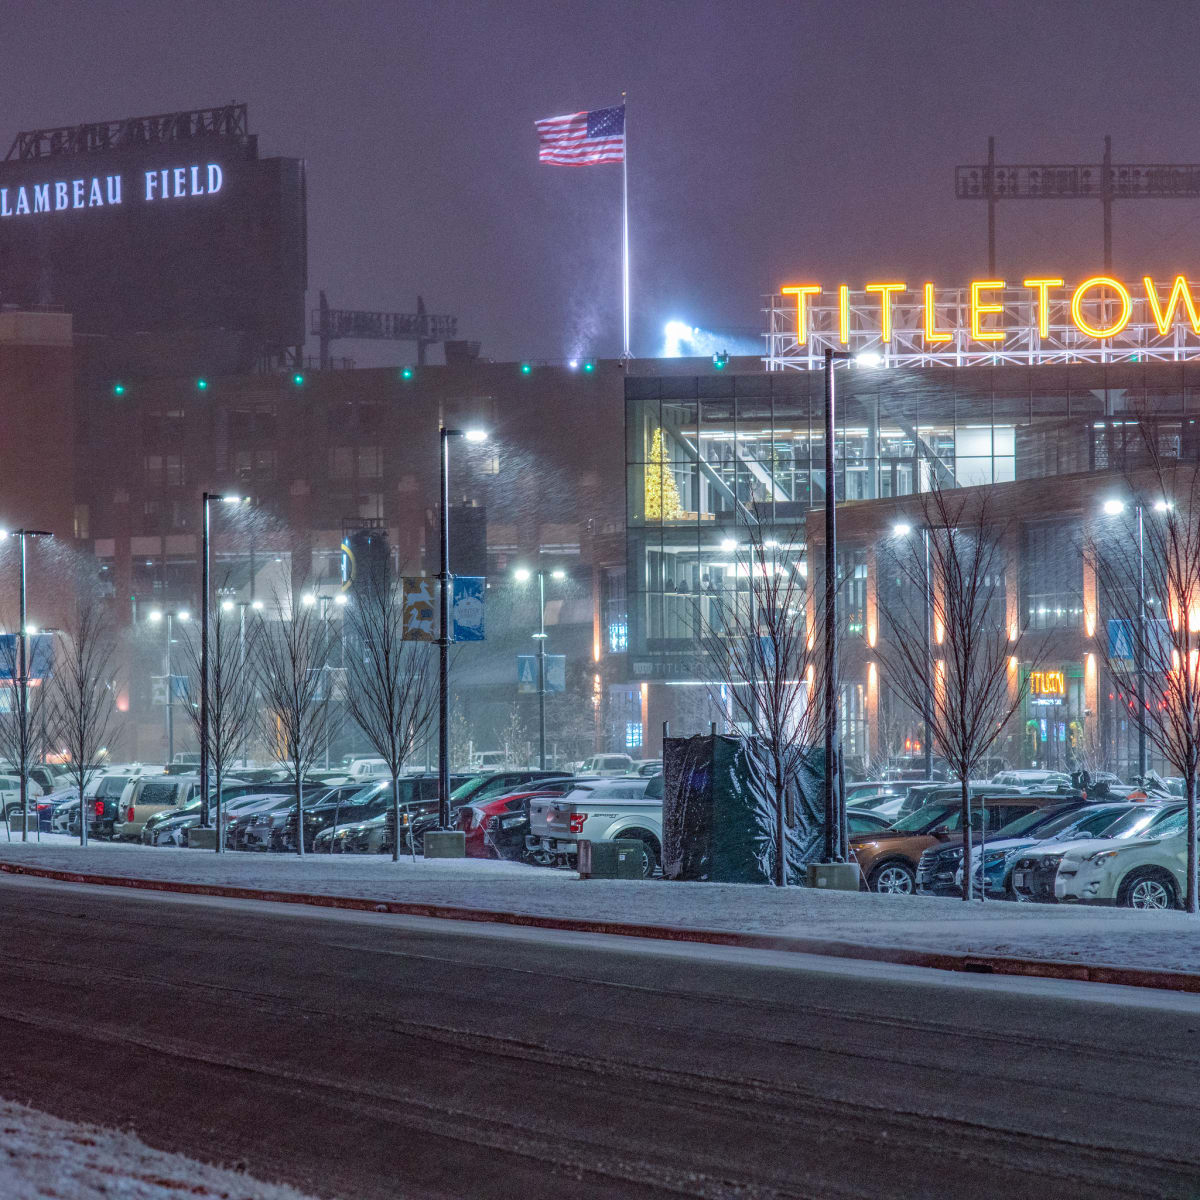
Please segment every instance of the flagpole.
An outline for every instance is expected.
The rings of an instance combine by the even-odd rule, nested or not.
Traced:
[[[628,190],[628,130],[626,93],[622,91],[623,123],[623,151],[622,160],[623,254],[623,359],[632,358],[630,347],[630,278],[629,245]]]

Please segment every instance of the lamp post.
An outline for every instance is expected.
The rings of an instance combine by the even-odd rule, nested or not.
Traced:
[[[19,784],[20,810],[22,814],[22,842],[28,842],[28,816],[27,812],[28,796],[28,759],[29,741],[27,643],[29,628],[27,624],[26,538],[53,537],[49,531],[22,529],[3,534],[19,538],[19,618],[17,674],[19,717],[20,726],[19,730],[21,761],[19,765]]]
[[[539,725],[539,768],[546,770],[546,694],[545,647],[547,636],[545,624],[545,579],[547,572],[539,567],[536,572],[539,592],[539,631],[531,636],[537,641]],[[531,576],[529,568],[517,568],[514,572],[514,578],[521,583],[527,582]],[[561,581],[566,578],[566,572],[561,569],[553,569],[549,573],[554,580]]]
[[[452,640],[449,622],[451,573],[449,567],[449,445],[451,437],[462,437],[471,442],[484,442],[487,437],[486,431],[453,429],[442,426],[440,430],[440,568],[437,578],[439,582],[439,636],[437,642],[439,649],[439,734],[438,753],[439,795],[438,828],[443,831],[450,828],[449,779],[449,746],[448,707],[449,651]]]
[[[928,525],[921,528],[923,563],[923,603],[924,653],[925,663],[923,697],[923,753],[925,777],[931,780],[933,771],[932,736],[932,604]],[[913,530],[908,523],[898,523],[893,528],[894,536],[905,539]]]
[[[166,713],[165,719],[167,743],[167,762],[171,763],[174,757],[173,703],[174,699],[172,651],[174,619],[185,624],[190,618],[190,612],[185,609],[175,611],[154,609],[147,615],[152,624],[157,624],[165,619],[166,637],[164,648],[164,672],[167,690]]]
[[[209,683],[208,644],[210,600],[210,502],[214,500],[232,504],[241,504],[243,497],[206,492],[202,492],[202,567],[201,596],[200,731],[200,827],[209,828],[208,786],[209,770]],[[217,845],[220,850],[221,836],[218,830]]]
[[[824,354],[825,509],[825,585],[824,608],[825,642],[825,694],[824,863],[843,861],[838,782],[841,770],[838,719],[838,679],[836,545],[836,482],[834,462],[835,404],[834,362],[852,357],[850,353],[826,348]]]

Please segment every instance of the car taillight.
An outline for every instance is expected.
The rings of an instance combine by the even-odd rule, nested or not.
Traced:
[[[94,812],[96,816],[100,817],[104,815],[105,809],[105,801],[101,800],[96,800],[94,803]]]
[[[133,822],[135,818],[135,811],[132,805],[127,808],[126,815],[126,822]]]

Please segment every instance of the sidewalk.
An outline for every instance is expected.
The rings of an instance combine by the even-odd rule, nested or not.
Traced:
[[[0,864],[102,876],[479,910],[527,917],[606,922],[784,938],[811,939],[870,950],[1013,958],[1200,974],[1200,922],[1181,913],[1016,904],[1000,901],[966,904],[958,900],[732,885],[651,881],[581,881],[574,872],[479,860],[403,860],[397,865],[385,856],[306,856],[227,854],[94,843],[84,851],[70,839],[56,837],[26,844],[0,841]]]

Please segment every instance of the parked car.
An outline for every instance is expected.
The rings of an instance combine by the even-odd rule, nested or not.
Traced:
[[[1082,796],[1063,798],[1053,792],[1039,797],[1027,796],[1031,800],[1038,799],[1040,803],[1019,809],[1000,827],[989,830],[985,822],[976,827],[975,846],[986,850],[994,841],[1006,841],[1014,830],[1032,833],[1066,813],[1073,813],[1085,806]],[[962,878],[963,840],[960,835],[929,847],[922,853],[917,870],[917,892],[928,895],[958,895],[961,890]]]
[[[958,800],[961,804],[961,785],[957,782],[918,783],[910,787],[899,809],[898,816],[906,816],[928,804],[948,800]],[[972,798],[982,795],[1016,794],[1024,790],[1014,785],[1007,786],[994,784],[987,781],[974,780],[968,783],[968,793]]]
[[[456,827],[466,834],[466,856],[518,860],[526,855],[526,838],[529,832],[529,801],[536,797],[562,796],[574,789],[579,781],[568,778],[543,783],[535,788],[525,785],[500,796],[461,806],[457,811]]]
[[[1052,899],[1058,902],[1145,908],[1177,908],[1185,891],[1187,810],[1175,802],[1126,817],[1104,832],[1110,836],[1067,843],[1055,851],[1030,851],[1018,858],[1013,871],[1014,889],[1029,892],[1032,899]]]
[[[890,798],[899,797],[904,794],[893,781],[861,781],[845,785],[845,802],[848,807],[863,808],[871,808],[871,801],[881,798]]]
[[[1034,788],[1045,790],[1061,787],[1070,788],[1072,784],[1070,776],[1062,772],[1040,769],[1004,770],[994,775],[990,781],[993,784],[1021,788]]]
[[[651,877],[661,862],[662,828],[662,775],[651,780],[635,776],[617,779],[581,780],[563,797],[532,797],[529,802],[529,833],[526,843],[528,849],[539,861],[569,864],[575,860],[580,840],[607,841],[618,839],[636,839],[643,844],[642,877]]]
[[[140,839],[142,828],[150,817],[165,810],[180,807],[195,797],[199,788],[199,781],[194,778],[172,775],[140,777],[125,804],[124,811],[118,814],[120,819],[114,821],[113,835],[116,840],[136,841]]]
[[[1139,805],[1128,802],[1098,802],[1080,806],[1068,805],[1057,811],[1051,809],[1027,814],[997,833],[997,840],[975,848],[972,855],[975,888],[986,895],[1010,899],[1024,899],[1012,890],[1011,881],[1012,864],[1021,853],[1036,845],[1042,846],[1097,835]],[[961,869],[960,865],[956,883],[961,883]]]
[[[536,769],[523,769],[480,774],[469,777],[452,790],[450,798],[450,815],[452,827],[458,809],[464,804],[481,802],[510,792],[521,786],[536,781],[569,778],[567,773]],[[425,831],[436,828],[438,817],[436,804],[430,811],[414,815],[410,829],[410,836],[414,839],[417,849],[422,849]]]
[[[581,763],[575,773],[580,776],[613,776],[628,775],[634,773],[633,759],[629,755],[606,753],[592,756]]]
[[[642,776],[651,777],[662,772],[663,764],[662,759],[637,759],[632,761],[631,773]]]
[[[961,806],[958,800],[941,800],[925,806],[895,822],[887,831],[850,836],[850,847],[859,865],[864,887],[872,891],[896,894],[911,894],[916,890],[918,865],[923,853],[932,847],[949,842],[961,831]],[[998,829],[1033,807],[1041,807],[1051,801],[1028,795],[1013,794],[996,796],[981,796],[972,810],[977,829]]]

